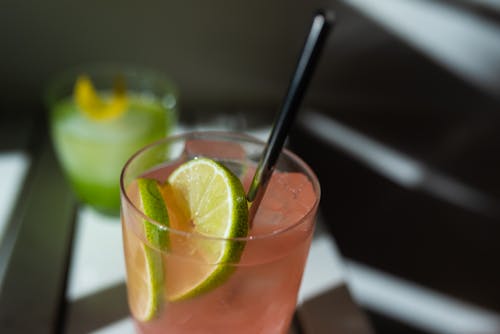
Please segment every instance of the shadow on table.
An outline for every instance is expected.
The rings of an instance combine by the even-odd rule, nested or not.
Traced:
[[[321,334],[342,333],[365,334],[374,333],[367,318],[361,309],[354,303],[346,286],[342,285],[327,291],[316,297],[310,299],[298,307],[289,334]],[[65,333],[72,334],[79,334],[88,333],[111,324],[128,316],[129,312],[127,305],[125,284],[118,284],[75,301],[67,305]]]

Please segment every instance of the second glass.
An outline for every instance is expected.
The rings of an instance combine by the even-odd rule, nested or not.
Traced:
[[[110,215],[118,215],[120,203],[119,198],[119,177],[121,169],[132,153],[147,144],[168,135],[175,124],[177,116],[178,95],[175,87],[170,80],[157,72],[142,68],[103,64],[78,68],[61,75],[51,82],[45,94],[45,101],[49,110],[49,121],[54,147],[65,174],[78,198],[98,211]],[[99,115],[110,111],[116,114],[106,118]]]

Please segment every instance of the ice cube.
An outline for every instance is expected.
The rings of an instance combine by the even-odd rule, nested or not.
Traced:
[[[254,220],[254,224],[255,232],[263,233],[267,233],[285,228],[297,222],[305,216],[312,208],[316,201],[316,196],[312,184],[304,174],[300,173],[275,172],[272,176]]]

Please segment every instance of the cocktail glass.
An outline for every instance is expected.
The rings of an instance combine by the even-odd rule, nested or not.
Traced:
[[[99,65],[77,68],[62,74],[52,80],[45,94],[46,103],[49,110],[49,123],[54,146],[59,161],[71,186],[79,199],[101,213],[119,216],[120,199],[119,192],[119,178],[122,167],[131,154],[147,144],[168,135],[175,124],[177,116],[178,95],[174,84],[160,73],[152,70],[114,65]],[[86,75],[93,83],[98,94],[104,99],[111,94],[119,79],[125,90],[127,104],[122,114],[110,120],[96,120],[86,115],[75,99],[75,83],[81,75]]]
[[[138,332],[143,334],[162,333],[287,333],[296,307],[298,293],[313,233],[320,194],[319,182],[311,169],[298,157],[287,150],[283,150],[247,237],[235,239],[216,238],[165,227],[144,214],[139,203],[137,189],[134,185],[136,178],[153,178],[163,183],[174,169],[185,161],[198,157],[207,157],[221,162],[239,177],[246,189],[250,185],[255,168],[264,146],[263,142],[247,135],[223,132],[194,132],[166,138],[142,149],[126,163],[121,175],[122,225],[127,276],[128,301]],[[225,243],[240,243],[244,248],[240,260],[222,263],[210,263],[201,257],[193,255],[185,245],[198,243],[210,247],[218,247]],[[176,298],[175,292],[199,279],[200,275],[215,268],[231,272],[220,281],[210,282],[212,288],[199,293],[195,291],[186,298]],[[170,250],[163,250],[147,241],[145,223],[155,225],[160,230],[165,230],[170,240]]]

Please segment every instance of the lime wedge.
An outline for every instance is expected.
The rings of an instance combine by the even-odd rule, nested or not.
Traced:
[[[185,246],[187,242],[190,255],[193,255],[206,264],[191,272],[189,279],[177,279],[175,283],[166,282],[166,295],[171,302],[191,298],[214,289],[225,281],[231,274],[235,267],[231,265],[239,261],[245,244],[244,241],[231,239],[247,236],[249,228],[248,223],[248,211],[245,193],[240,180],[228,169],[218,162],[205,158],[196,158],[181,165],[169,176],[167,184],[175,194],[177,205],[185,206],[182,210],[187,218],[184,224],[184,230],[189,229],[192,233],[204,236],[188,238],[179,243]],[[176,238],[183,238],[173,234],[169,236],[173,245]]]
[[[132,313],[139,321],[148,321],[156,317],[161,307],[164,283],[163,262],[161,251],[168,250],[169,245],[168,234],[167,230],[160,227],[145,219],[143,222],[145,237],[151,246],[144,244],[141,245],[142,257],[139,257],[134,264],[134,272],[135,277],[129,277],[129,299]],[[140,178],[137,181],[140,205],[144,213],[153,220],[165,226],[169,226],[169,218],[167,210],[156,180]]]
[[[84,74],[77,79],[74,90],[74,96],[77,104],[85,115],[89,117],[90,119],[98,121],[105,121],[115,119],[125,112],[128,105],[125,86],[123,79],[119,77],[115,78],[112,96],[106,100],[100,97],[96,91],[89,77]]]

